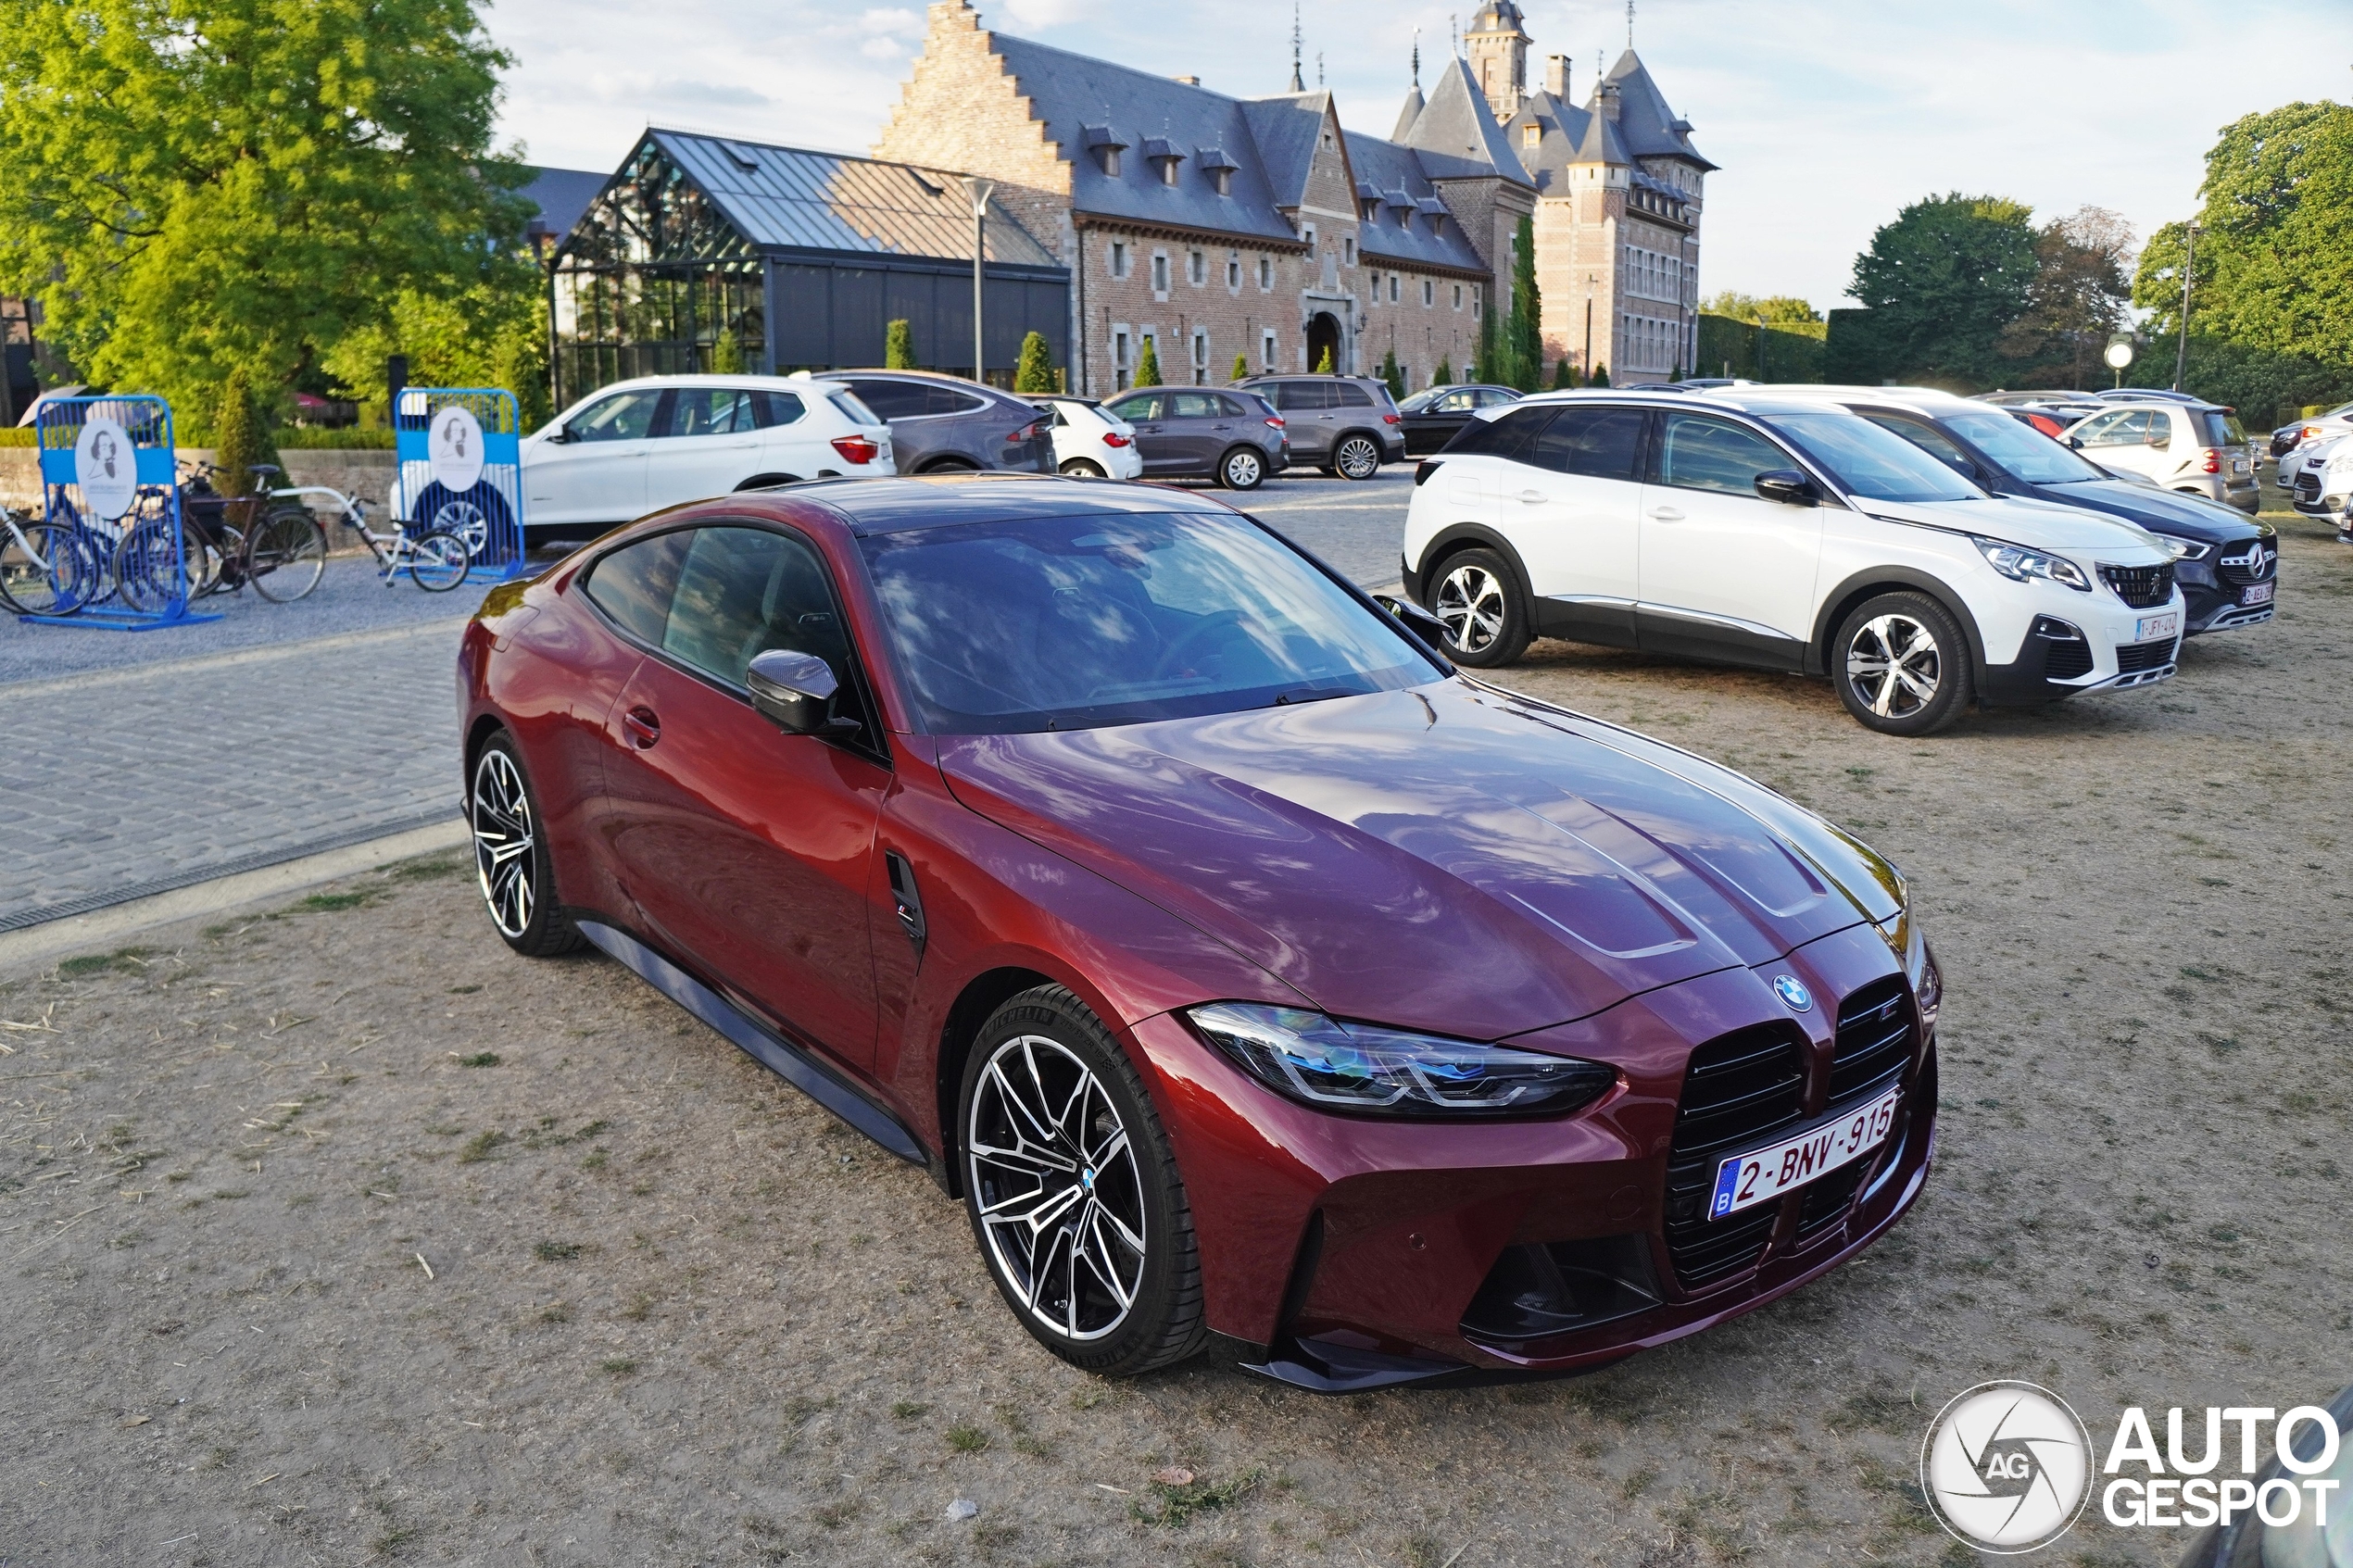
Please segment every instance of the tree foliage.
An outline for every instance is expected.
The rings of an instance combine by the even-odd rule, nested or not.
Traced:
[[[1032,331],[1026,334],[1021,346],[1015,374],[1013,391],[1023,394],[1051,394],[1057,390],[1050,346],[1042,332]]]
[[[1750,324],[1781,325],[1821,322],[1825,318],[1806,300],[1795,296],[1775,295],[1758,297],[1726,289],[1700,304],[1701,313],[1717,315]]]
[[[1531,217],[1524,215],[1519,219],[1513,242],[1513,302],[1506,337],[1508,383],[1524,392],[1535,392],[1541,384],[1542,359],[1541,300],[1536,273],[1535,243]]]
[[[2125,324],[2135,236],[2126,220],[2112,210],[2088,206],[2038,228],[2035,234],[2036,268],[2021,314],[2003,328],[1995,342],[2000,356],[2020,366],[2007,385],[2086,387],[2101,374],[2103,350],[2111,334]]]
[[[1579,385],[1575,365],[1568,356],[1564,355],[1556,361],[1553,384],[1554,388],[1561,390],[1572,389]]]
[[[271,440],[269,423],[258,403],[250,377],[245,367],[233,368],[218,387],[208,420],[214,445],[215,486],[222,495],[242,496],[254,493],[258,485],[252,469],[259,465],[280,466],[282,459]],[[250,525],[249,508],[233,508],[228,521],[241,527]]]
[[[1148,333],[1143,337],[1141,349],[1133,383],[1136,387],[1150,387],[1164,384],[1156,347],[1156,339]]]
[[[512,287],[502,282],[482,282],[457,295],[402,289],[390,300],[380,320],[350,330],[325,353],[321,363],[342,396],[369,403],[382,397],[386,358],[398,353],[409,358],[410,385],[498,388],[515,395],[523,429],[535,429],[550,417],[544,304],[536,289]]]
[[[210,408],[213,389],[233,366],[245,369],[263,404],[353,329],[383,322],[401,292],[457,295],[525,264],[512,258],[526,207],[513,194],[527,178],[522,165],[492,146],[498,71],[512,62],[484,37],[473,0],[0,0],[0,290],[39,296],[52,334],[87,376],[121,389],[156,390],[191,408]]]
[[[893,370],[916,370],[911,322],[908,319],[895,319],[887,323],[884,368]]]
[[[732,375],[744,373],[745,359],[738,338],[723,325],[704,359],[703,369],[706,373],[720,375]]]
[[[1950,194],[1906,205],[1893,222],[1881,228],[1856,263],[1848,293],[1870,311],[1870,334],[1884,374],[1905,380],[1992,384],[2003,370],[1996,345],[2002,331],[2025,312],[2037,264],[2031,208],[2008,198]]]
[[[1235,358],[1230,381],[1239,382],[1246,378],[1250,373],[1246,354],[1237,352]]]
[[[1384,353],[1379,373],[1380,377],[1389,388],[1393,400],[1401,399],[1406,395],[1403,374],[1392,347]]]
[[[1445,385],[1453,383],[1454,377],[1449,358],[1442,356],[1432,376],[1431,385]]]

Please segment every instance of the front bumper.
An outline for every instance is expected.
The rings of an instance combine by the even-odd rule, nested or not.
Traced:
[[[1340,1118],[1293,1104],[1248,1078],[1172,1014],[1133,1028],[1188,1185],[1212,1327],[1271,1352],[1263,1371],[1315,1386],[1344,1387],[1473,1371],[1565,1371],[1594,1367],[1696,1332],[1793,1289],[1851,1257],[1893,1224],[1921,1190],[1931,1157],[1936,1106],[1933,1040],[1923,1040],[1910,997],[1916,978],[1868,924],[1826,936],[1755,971],[1729,970],[1634,997],[1592,1018],[1516,1037],[1516,1044],[1609,1061],[1621,1070],[1618,1087],[1572,1118],[1467,1125]],[[1671,1178],[1686,1068],[1696,1047],[1755,1029],[1779,1032],[1803,1063],[1806,1116],[1844,1110],[1829,1098],[1838,1043],[1838,1001],[1895,975],[1911,1033],[1896,1123],[1884,1143],[1853,1165],[1724,1223],[1745,1250],[1694,1270],[1692,1217],[1676,1218]],[[1575,1325],[1520,1336],[1495,1328],[1493,1283],[1531,1255],[1583,1248],[1621,1259],[1637,1286],[1602,1317],[1527,1320]],[[1809,1014],[1793,1014],[1770,986],[1783,973],[1800,977],[1821,1001]]]
[[[2034,614],[2007,662],[1993,662],[1994,648],[1988,634],[1988,664],[1979,684],[1979,701],[1989,708],[2032,706],[2087,692],[2154,685],[2175,675],[2181,642],[2191,622],[2188,604],[2179,587],[2166,605],[2142,608],[2126,605],[2103,584],[2087,595],[2054,587],[2038,590]],[[2171,635],[2142,636],[2146,621],[2171,613],[2177,628]]]

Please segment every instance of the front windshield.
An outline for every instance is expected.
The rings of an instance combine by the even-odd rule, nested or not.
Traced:
[[[1943,422],[1956,434],[1968,441],[2019,480],[2034,484],[2062,484],[2106,480],[2108,475],[2069,447],[2007,415],[1969,412],[1943,416]]]
[[[1300,556],[1246,520],[1214,513],[1105,513],[918,528],[870,536],[862,543],[898,662],[928,729],[937,734],[1006,734],[1096,727],[1260,708],[1428,684],[1445,672],[1377,611],[1366,608]]]
[[[1853,413],[1827,411],[1773,415],[1772,427],[1857,497],[1894,502],[1938,502],[1982,498],[1983,493],[1911,443]]]

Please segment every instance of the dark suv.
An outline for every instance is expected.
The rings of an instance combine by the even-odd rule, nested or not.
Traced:
[[[812,379],[846,383],[864,404],[890,426],[898,472],[901,475],[985,470],[1055,472],[1051,420],[1029,402],[960,377],[912,370],[848,370],[816,372]]]
[[[1232,383],[1265,397],[1286,420],[1291,461],[1354,481],[1372,479],[1383,462],[1401,462],[1406,457],[1402,418],[1386,384],[1376,378],[1326,375],[1255,376]]]
[[[1211,478],[1235,490],[1255,489],[1269,473],[1279,473],[1290,460],[1285,422],[1259,395],[1239,390],[1161,386],[1134,390],[1106,403],[1105,411],[1134,427],[1144,479]]]

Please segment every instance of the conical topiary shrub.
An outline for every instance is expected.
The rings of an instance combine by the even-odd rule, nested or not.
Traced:
[[[911,321],[905,318],[888,321],[886,337],[885,368],[894,370],[916,370]]]
[[[246,370],[234,368],[220,386],[212,421],[217,487],[223,495],[241,496],[253,493],[255,480],[249,470],[259,464],[278,465],[281,461],[261,410],[258,406]],[[249,507],[238,506],[230,508],[227,520],[239,528],[250,526]]]
[[[1159,386],[1163,383],[1154,338],[1146,335],[1143,342],[1133,384],[1139,387]]]
[[[1026,334],[1022,344],[1015,374],[1014,392],[1029,395],[1051,394],[1056,390],[1056,382],[1047,340],[1041,332],[1032,331]]]

